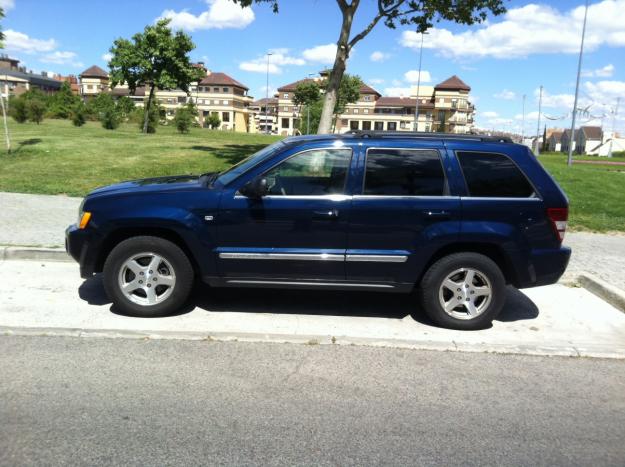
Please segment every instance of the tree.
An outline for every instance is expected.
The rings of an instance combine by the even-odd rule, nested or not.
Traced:
[[[321,96],[318,100],[306,106],[306,118],[301,118],[299,122],[299,126],[298,128],[302,134],[315,134],[317,131],[320,119],[323,106],[323,99]]]
[[[74,108],[80,100],[80,97],[72,93],[70,83],[66,81],[62,83],[62,84],[59,90],[50,98],[48,112],[50,116],[64,119],[70,117]]]
[[[120,115],[118,111],[115,107],[110,107],[103,112],[100,119],[103,128],[113,130],[119,127],[120,121]]]
[[[301,133],[310,134],[310,107],[315,103],[321,99],[321,92],[319,84],[314,81],[305,81],[298,84],[294,92],[293,102],[300,107],[300,115],[302,115],[302,106],[306,106],[306,123],[305,127],[306,131],[304,132],[302,124],[300,120],[300,129]]]
[[[135,102],[127,96],[122,96],[117,99],[115,105],[117,110],[120,115],[123,119],[127,119],[131,115],[135,108]]]
[[[85,108],[85,104],[80,100],[74,107],[72,111],[71,116],[72,122],[74,126],[79,127],[83,126],[86,122]]]
[[[116,40],[110,50],[113,58],[109,61],[111,85],[112,87],[125,82],[133,93],[138,86],[146,86],[150,89],[147,104],[144,109],[144,122],[142,131],[147,134],[149,123],[149,113],[156,89],[180,89],[188,94],[190,83],[199,79],[202,71],[191,64],[188,53],[196,47],[189,36],[181,31],[172,32],[169,26],[170,19],[159,20],[155,25],[145,26],[143,33],[136,33],[131,40],[120,38]]]
[[[21,96],[19,97],[11,97],[10,102],[10,115],[14,118],[16,122],[21,123],[25,123],[28,119],[28,111],[26,107],[26,99]]]
[[[192,114],[190,109],[186,105],[177,109],[173,121],[177,129],[181,134],[189,132],[194,120],[194,114]]]
[[[205,123],[209,128],[214,129],[218,128],[221,124],[221,121],[218,114],[216,113],[212,113],[206,118]]]
[[[422,33],[428,30],[436,22],[443,20],[469,25],[482,22],[486,19],[489,12],[495,15],[503,14],[506,10],[501,0],[376,0],[376,7],[371,15],[365,22],[366,26],[356,34],[352,34],[352,27],[354,18],[361,4],[361,0],[336,0],[339,9],[342,17],[335,58],[324,97],[324,105],[318,132],[323,133],[329,132],[342,78],[346,70],[347,61],[354,46],[366,37],[379,23],[383,23],[386,27],[394,29],[398,25],[408,25],[415,26],[417,31]],[[279,0],[233,0],[243,7],[249,6],[253,3],[267,3],[271,5],[274,12],[278,12]]]
[[[96,120],[101,120],[104,113],[113,108],[115,108],[115,102],[111,95],[107,93],[99,93],[95,98],[89,99],[86,105],[86,113],[91,119]]]
[[[39,124],[43,121],[46,110],[46,104],[44,100],[40,98],[35,96],[27,100],[26,106],[29,118],[33,122]]]
[[[5,134],[6,143],[7,147],[7,152],[10,153],[11,151],[10,135],[9,132],[7,118],[7,112],[4,100],[4,96],[0,95],[0,104],[2,112]],[[5,36],[0,27],[0,49],[4,49],[4,40]],[[5,14],[4,13],[4,9],[0,7],[0,19],[4,18]]]

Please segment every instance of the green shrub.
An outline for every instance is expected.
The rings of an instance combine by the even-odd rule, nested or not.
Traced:
[[[80,97],[72,93],[70,84],[66,80],[62,85],[58,92],[49,98],[49,102],[47,115],[52,118],[61,118],[65,119],[71,117],[75,106],[80,102]]]
[[[221,121],[217,113],[211,113],[205,120],[205,126],[206,126],[212,129],[215,129],[219,127],[221,123]]]
[[[46,106],[45,102],[37,97],[35,97],[27,100],[26,105],[28,117],[32,122],[39,124],[43,121],[46,110]]]
[[[86,118],[85,105],[81,102],[76,105],[72,111],[71,117],[73,125],[77,127],[83,126],[86,122]]]
[[[102,124],[103,128],[111,130],[118,128],[120,121],[120,116],[118,112],[115,108],[110,108],[105,110],[101,115],[100,120]]]
[[[16,122],[21,123],[25,123],[28,119],[28,111],[26,105],[26,100],[21,96],[19,97],[12,97],[9,102],[10,114]]]
[[[133,113],[135,109],[135,104],[133,100],[126,96],[120,96],[117,100],[115,105],[118,112],[123,119],[129,119]]]

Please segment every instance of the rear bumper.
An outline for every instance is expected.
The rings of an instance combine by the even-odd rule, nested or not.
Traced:
[[[568,265],[572,250],[568,247],[561,247],[557,249],[546,249],[532,250],[529,258],[529,262],[527,272],[527,276],[516,285],[519,288],[526,288],[547,285],[556,283],[564,273]]]
[[[70,225],[65,232],[65,248],[68,254],[78,262],[80,266],[80,274],[82,278],[87,278],[92,276],[96,269],[97,251],[92,232],[87,229],[80,230],[76,225]]]

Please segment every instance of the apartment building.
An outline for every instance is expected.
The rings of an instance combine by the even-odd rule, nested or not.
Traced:
[[[205,125],[208,115],[217,114],[221,122],[219,129],[243,132],[255,131],[250,129],[249,106],[252,102],[252,98],[248,94],[248,87],[226,74],[219,72],[212,72],[199,63],[197,67],[203,70],[204,75],[200,81],[192,83],[189,88],[189,94],[179,89],[165,90],[155,90],[155,97],[160,105],[164,108],[168,119],[172,118],[178,108],[191,102],[198,107],[198,120],[201,125]],[[127,85],[123,84],[110,89],[108,73],[94,65],[81,73],[81,92],[85,98],[90,98],[102,92],[110,92],[114,97],[127,96],[134,100],[136,105],[142,105],[150,92],[149,88],[141,87],[136,89],[134,94],[130,93]]]
[[[434,86],[420,86],[417,94],[417,88],[413,87],[409,97],[383,96],[378,91],[367,85],[361,87],[359,101],[347,105],[345,111],[337,117],[334,132],[341,133],[354,130],[398,131],[415,131],[415,115],[418,101],[418,131],[431,132],[470,133],[473,127],[475,108],[470,101],[470,87],[455,75]],[[285,136],[297,134],[300,116],[300,108],[293,103],[293,93],[299,84],[309,81],[320,81],[323,77],[303,79],[278,88],[278,133]]]
[[[46,72],[34,73],[19,65],[20,61],[12,58],[5,54],[0,54],[0,92],[5,99],[11,96],[18,96],[26,92],[31,89],[38,89],[44,93],[49,94],[56,92],[60,89],[62,82],[58,79]]]
[[[251,132],[274,134],[278,134],[278,109],[279,103],[278,98],[274,97],[262,98],[251,103],[249,107],[250,114],[250,118],[253,122],[253,126],[250,127]]]

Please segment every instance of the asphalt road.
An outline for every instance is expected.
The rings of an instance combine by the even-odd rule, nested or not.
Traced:
[[[351,465],[625,465],[625,361],[591,359],[422,351],[362,347],[279,344],[222,343],[206,341],[167,341],[0,336],[0,465],[292,465],[296,464]]]

